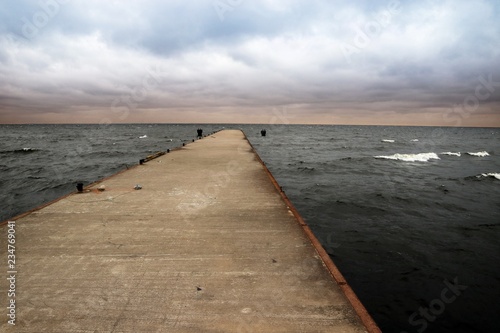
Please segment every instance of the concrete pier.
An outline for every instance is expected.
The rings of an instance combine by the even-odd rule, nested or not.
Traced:
[[[1,319],[0,332],[134,332],[287,332],[379,332],[378,328],[293,207],[282,193],[240,130],[224,130],[85,188],[83,193],[74,193],[37,210],[13,219],[15,224],[0,226],[1,249],[4,272],[7,278],[7,244],[9,229],[15,231],[15,297],[7,297],[11,284],[5,277],[0,280]],[[8,324],[9,302],[15,298],[15,326]],[[104,184],[105,191],[96,190]]]

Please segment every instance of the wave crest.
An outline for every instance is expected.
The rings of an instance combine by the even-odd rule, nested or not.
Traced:
[[[496,180],[500,180],[500,173],[484,173],[475,177],[481,178],[485,178],[492,177],[498,179]]]
[[[482,152],[467,152],[467,154],[473,156],[478,157],[482,157],[489,156],[489,153],[485,151],[480,151]]]
[[[400,154],[398,153],[393,155],[385,156],[381,155],[379,156],[375,156],[375,158],[382,159],[398,160],[410,162],[427,162],[432,159],[440,159],[436,153],[430,153],[408,154]]]
[[[0,151],[0,153],[4,154],[13,153],[30,153],[41,150],[37,148],[24,147],[26,148],[12,150],[2,151]]]
[[[461,153],[459,152],[442,152],[441,155],[457,156],[460,157],[461,155]]]

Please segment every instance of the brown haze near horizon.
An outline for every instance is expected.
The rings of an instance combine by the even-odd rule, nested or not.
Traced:
[[[500,127],[500,3],[493,0],[465,1],[321,1],[275,0],[237,1],[218,0],[126,1],[122,2],[42,0],[38,2],[11,2],[0,11],[3,27],[0,31],[0,124],[65,123],[233,123],[389,125]]]

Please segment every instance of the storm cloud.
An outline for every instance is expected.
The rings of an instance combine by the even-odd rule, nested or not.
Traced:
[[[236,0],[104,1],[54,0],[26,1],[5,0],[0,5],[0,123],[210,122],[248,123],[253,122],[479,126],[500,126],[500,3],[493,0],[459,1],[360,1]]]

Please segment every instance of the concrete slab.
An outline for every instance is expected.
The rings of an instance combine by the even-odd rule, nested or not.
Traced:
[[[331,266],[304,231],[300,217],[277,189],[241,131],[226,129],[89,187],[82,193],[75,193],[15,220],[15,226],[3,225],[0,229],[2,259],[7,267],[8,234],[15,230],[15,297],[7,297],[10,285],[7,279],[0,279],[0,290],[3,310],[1,332],[288,332],[378,332],[376,326],[345,282],[332,279]],[[9,302],[15,299],[15,326],[8,324]],[[102,192],[95,189],[103,184],[107,188]],[[142,190],[133,190],[136,184],[141,184]]]

